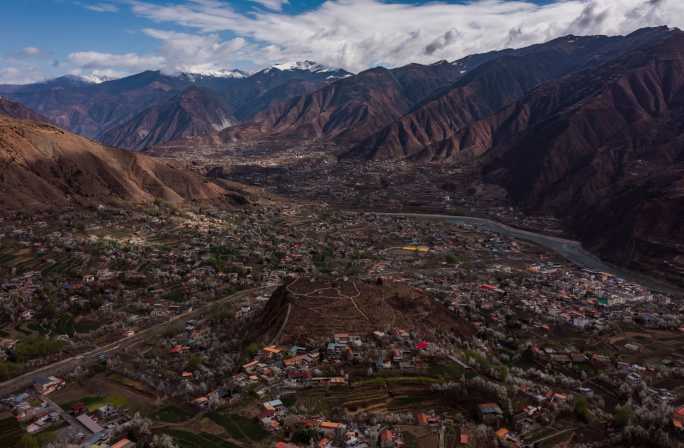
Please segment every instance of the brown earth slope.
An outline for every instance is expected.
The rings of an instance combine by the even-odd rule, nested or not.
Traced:
[[[472,336],[476,330],[468,323],[455,318],[446,308],[437,303],[422,291],[398,282],[373,283],[365,281],[347,281],[340,279],[333,281],[319,280],[312,282],[304,278],[290,281],[276,290],[264,309],[252,322],[252,337],[268,343],[276,339],[280,343],[315,343],[327,339],[335,333],[348,333],[358,335],[368,335],[374,331],[389,332],[398,329],[415,332],[422,338],[430,338],[437,331],[449,331],[458,336]]]
[[[121,150],[111,149],[48,124],[26,120],[20,120],[0,115],[0,209],[28,208],[107,203],[123,201],[127,203],[142,203],[160,199],[176,204],[194,200],[207,200],[222,201],[227,192],[224,188],[184,169],[180,164],[167,162]]]
[[[0,96],[0,114],[15,118],[22,119],[26,119],[38,121],[48,121],[46,118],[21,104],[16,102],[14,102]]]

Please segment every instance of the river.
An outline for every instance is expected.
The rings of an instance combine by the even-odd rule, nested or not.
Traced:
[[[655,291],[679,296],[684,294],[682,289],[668,283],[641,273],[631,271],[617,267],[604,261],[584,248],[580,242],[537,233],[509,226],[505,224],[487,219],[474,217],[415,213],[374,213],[378,215],[426,219],[445,220],[454,224],[465,224],[481,229],[495,232],[510,237],[531,242],[552,250],[577,266],[599,272],[609,273],[630,282],[640,284]]]

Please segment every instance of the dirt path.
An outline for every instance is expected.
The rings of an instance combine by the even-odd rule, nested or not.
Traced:
[[[292,309],[292,304],[288,302],[288,305],[284,321],[273,339],[269,345],[272,345],[277,343],[285,329],[288,323]]]

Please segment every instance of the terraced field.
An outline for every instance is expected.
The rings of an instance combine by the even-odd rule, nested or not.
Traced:
[[[166,430],[163,432],[174,438],[179,448],[239,448],[238,446],[207,433],[202,433],[196,434],[191,432],[178,430]]]
[[[248,442],[259,442],[269,437],[269,433],[262,428],[256,420],[251,419],[238,415],[219,412],[214,412],[207,415],[213,422],[223,427],[232,439]]]
[[[405,410],[415,409],[416,402],[434,407],[439,404],[440,398],[431,391],[430,386],[433,381],[428,378],[396,377],[388,377],[362,383],[356,383],[352,388],[342,387],[331,389],[318,388],[303,392],[298,398],[298,403],[312,412],[330,413],[336,408],[344,411],[349,414],[381,412],[401,412]]]

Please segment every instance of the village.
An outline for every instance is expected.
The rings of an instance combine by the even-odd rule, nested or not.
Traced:
[[[276,202],[232,210],[177,210],[162,203],[137,211],[107,207],[34,217],[6,216],[0,223],[0,297],[2,321],[0,375],[5,382],[0,437],[4,446],[162,447],[355,447],[626,446],[641,443],[674,448],[684,441],[684,323],[681,296],[658,292],[612,274],[579,267],[541,246],[464,224],[358,212],[342,212],[320,203],[305,205]],[[26,385],[11,391],[12,379],[45,368]],[[68,368],[52,374],[50,366],[68,361]]]

